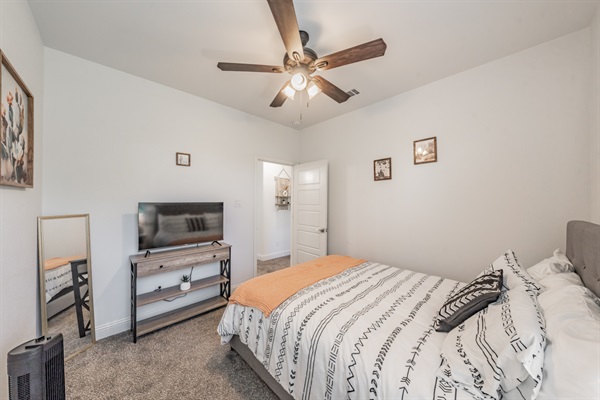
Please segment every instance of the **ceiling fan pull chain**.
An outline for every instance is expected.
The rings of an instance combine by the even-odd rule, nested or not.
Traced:
[[[300,110],[300,117],[299,119],[301,123],[302,121],[302,105],[304,101],[304,90],[302,90],[301,93],[301,101],[299,102]]]

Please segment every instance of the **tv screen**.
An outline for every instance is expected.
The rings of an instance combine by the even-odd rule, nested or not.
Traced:
[[[223,240],[223,202],[199,203],[161,203],[139,202],[138,207],[138,242],[140,251],[159,248],[195,244]]]

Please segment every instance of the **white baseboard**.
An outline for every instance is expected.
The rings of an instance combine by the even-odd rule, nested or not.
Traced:
[[[101,325],[96,326],[95,332],[96,334],[96,340],[100,340],[123,332],[129,331],[131,328],[130,324],[131,318],[127,317],[119,320],[114,321]],[[202,291],[202,296],[196,296],[189,299],[182,299],[182,301],[177,303],[177,308],[185,306],[199,301],[204,300],[219,294],[218,287],[213,291]],[[163,306],[165,307],[156,307],[151,311],[138,314],[138,320],[146,319],[174,309],[175,307]],[[232,286],[231,292],[232,294],[239,285],[240,284]],[[170,303],[165,303],[165,305],[172,304]]]
[[[265,254],[257,254],[257,260],[262,261],[267,261],[272,259],[290,255],[290,250],[288,249],[289,250],[285,250],[277,252]]]

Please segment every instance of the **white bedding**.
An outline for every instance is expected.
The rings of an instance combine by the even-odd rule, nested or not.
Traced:
[[[460,399],[464,398],[517,400],[600,399],[600,300],[589,289],[585,288],[569,261],[558,249],[551,258],[544,260],[525,271],[519,264],[513,252],[508,251],[485,269],[503,270],[503,289],[497,300],[470,317],[448,333],[436,332],[433,327],[443,303],[462,288],[471,294],[458,296],[451,307],[467,304],[485,294],[474,291],[472,285],[370,262],[366,262],[301,290],[281,304],[266,318],[259,309],[233,304],[227,306],[218,329],[223,345],[236,334],[276,380],[296,399]]]
[[[300,291],[283,303],[266,318],[257,309],[233,304],[228,305],[218,328],[223,344],[237,334],[282,386],[297,399],[458,399],[471,397],[463,391],[457,391],[435,375],[441,362],[440,349],[446,334],[434,331],[433,324],[439,309],[451,293],[462,287],[464,283],[370,262],[366,262],[337,275],[319,282]]]
[[[208,230],[188,232],[174,232],[159,230],[154,237],[153,241],[153,245],[157,247],[162,247],[176,245],[185,243],[189,243],[194,241],[199,242],[205,242],[220,239],[222,238],[222,231],[219,229],[211,229],[213,230]]]
[[[58,293],[62,290],[68,287],[72,286],[72,279],[71,264],[67,263],[58,267],[51,269],[45,271],[46,302],[47,303]]]

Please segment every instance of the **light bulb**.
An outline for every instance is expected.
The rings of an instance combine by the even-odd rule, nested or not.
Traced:
[[[291,80],[291,84],[293,88],[297,91],[300,91],[306,88],[307,84],[307,80],[304,74],[299,72],[297,72],[292,76]]]
[[[296,92],[288,83],[283,90],[284,94],[291,100],[294,100],[295,94]]]
[[[316,95],[320,93],[321,91],[315,83],[311,80],[308,84],[307,86],[307,90],[309,97],[309,99],[311,99]]]

